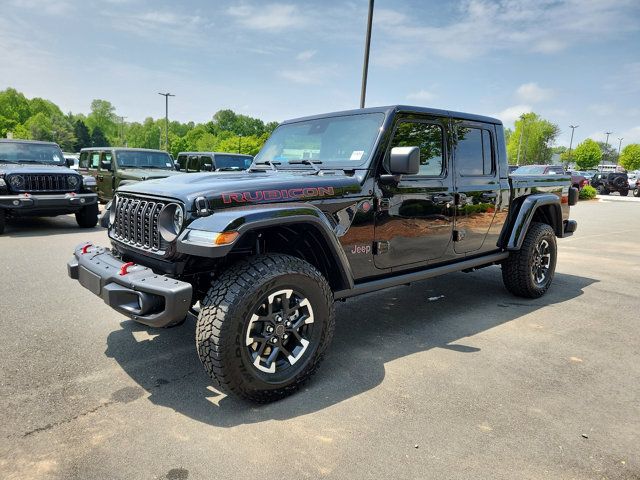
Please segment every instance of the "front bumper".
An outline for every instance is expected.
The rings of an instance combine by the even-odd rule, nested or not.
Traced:
[[[23,210],[54,210],[58,208],[66,210],[69,209],[79,209],[85,206],[97,203],[97,194],[93,193],[67,193],[65,194],[39,195],[26,194],[6,195],[0,196],[0,207],[10,209]]]
[[[106,303],[117,311],[140,323],[154,327],[162,327],[179,322],[185,318],[192,303],[192,288],[191,284],[157,274],[149,268],[139,265],[133,265],[123,270],[125,263],[114,257],[109,249],[88,244],[82,244],[75,248],[74,255],[67,264],[69,277],[79,281],[82,286],[103,299]]]

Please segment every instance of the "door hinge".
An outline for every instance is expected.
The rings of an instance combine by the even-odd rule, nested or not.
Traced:
[[[378,198],[377,201],[377,210],[380,211],[386,211],[390,209],[390,199],[386,198]]]
[[[388,253],[390,246],[389,241],[377,241],[373,243],[374,251],[374,255],[379,255]]]
[[[465,231],[463,230],[453,230],[453,241],[456,242],[462,241],[465,237]]]

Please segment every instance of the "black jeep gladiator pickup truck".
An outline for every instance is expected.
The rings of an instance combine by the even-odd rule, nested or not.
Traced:
[[[85,228],[95,227],[98,221],[98,206],[95,180],[90,177],[85,177],[70,169],[59,147],[56,143],[25,140],[0,139],[0,235],[4,232],[7,218],[30,216],[53,216],[74,213],[79,226]]]
[[[334,301],[451,272],[501,264],[505,286],[516,295],[532,298],[543,296],[552,282],[557,258],[556,238],[572,235],[578,224],[569,218],[569,206],[577,202],[578,190],[570,186],[569,175],[509,177],[502,123],[497,118],[408,106],[388,106],[320,115],[283,122],[271,135],[248,171],[236,173],[196,173],[120,187],[104,216],[112,249],[87,243],[78,246],[68,264],[68,274],[112,307],[142,324],[159,327],[181,323],[190,310],[197,315],[196,348],[204,367],[220,389],[257,402],[269,402],[292,393],[315,372],[332,336],[334,325]]]

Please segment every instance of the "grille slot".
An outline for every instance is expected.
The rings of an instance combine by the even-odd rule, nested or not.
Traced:
[[[111,234],[112,238],[127,245],[155,253],[162,254],[167,246],[167,242],[163,240],[159,232],[158,223],[159,214],[167,203],[145,198],[126,197],[118,195],[111,208],[115,208],[115,219],[111,228]]]
[[[77,191],[80,181],[75,188],[71,188],[68,183],[69,174],[25,174],[21,175],[25,181],[22,188],[11,187],[12,191],[17,193],[24,192],[30,192],[63,193]],[[10,181],[11,174],[8,179]]]

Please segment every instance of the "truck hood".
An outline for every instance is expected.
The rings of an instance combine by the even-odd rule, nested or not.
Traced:
[[[188,210],[193,210],[195,198],[204,197],[208,200],[209,207],[215,209],[248,205],[292,201],[317,200],[341,197],[348,194],[352,195],[361,192],[360,181],[355,177],[340,173],[321,175],[316,175],[305,172],[280,171],[274,172],[245,172],[235,173],[217,172],[193,173],[128,185],[119,188],[117,192],[177,199],[183,202]]]
[[[138,180],[157,179],[164,178],[178,174],[184,173],[175,170],[149,169],[127,168],[120,168],[119,171],[121,178],[126,179]]]
[[[45,174],[49,173],[64,174],[78,174],[75,172],[65,166],[50,165],[25,163],[23,164],[3,163],[0,160],[0,174],[8,175],[11,174]]]

